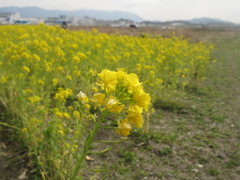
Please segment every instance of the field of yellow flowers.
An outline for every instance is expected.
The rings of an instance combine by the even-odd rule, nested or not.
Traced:
[[[212,46],[202,43],[192,43],[187,39],[173,35],[166,38],[158,35],[154,36],[143,34],[137,37],[121,35],[117,33],[113,34],[98,33],[96,28],[90,32],[82,31],[73,31],[62,29],[57,26],[46,26],[41,24],[34,26],[0,26],[0,102],[16,117],[7,124],[1,124],[15,127],[23,138],[29,151],[29,155],[35,159],[38,166],[39,172],[43,179],[73,179],[81,177],[84,158],[90,153],[103,153],[111,148],[105,149],[101,152],[90,152],[91,143],[95,142],[94,137],[98,128],[106,128],[115,130],[119,135],[126,136],[130,135],[132,128],[141,128],[144,124],[144,114],[155,111],[149,106],[157,99],[167,99],[173,96],[180,96],[185,88],[193,81],[203,81],[205,72],[211,64],[210,53]],[[114,143],[123,141],[118,136],[116,141],[102,143]],[[101,169],[95,170],[89,169],[95,172],[105,171]],[[107,171],[104,176],[108,175]]]

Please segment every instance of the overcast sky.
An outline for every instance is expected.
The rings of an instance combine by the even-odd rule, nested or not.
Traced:
[[[208,17],[212,18],[216,18],[229,21],[236,23],[240,23],[240,0],[0,0],[0,7],[13,6],[17,6],[21,7],[28,6],[37,6],[46,9],[71,10],[83,9],[100,10],[114,11],[115,10],[125,11],[134,13],[146,20],[158,20],[162,21],[173,20],[188,20],[194,18]]]

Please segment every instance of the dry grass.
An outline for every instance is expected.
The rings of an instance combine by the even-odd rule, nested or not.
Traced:
[[[232,37],[240,33],[240,31],[226,31],[218,30],[220,31],[214,30],[203,30],[199,29],[181,28],[169,30],[170,29],[164,29],[152,27],[141,27],[137,28],[123,27],[116,27],[96,26],[69,26],[68,29],[71,30],[77,31],[79,30],[90,31],[94,28],[98,30],[98,32],[103,33],[114,34],[117,32],[122,35],[135,36],[141,36],[145,33],[151,35],[160,35],[166,37],[169,35],[175,34],[178,36],[182,36],[185,38],[190,38],[192,42],[198,42],[200,41],[205,42],[209,42],[210,40],[217,39],[223,37]]]

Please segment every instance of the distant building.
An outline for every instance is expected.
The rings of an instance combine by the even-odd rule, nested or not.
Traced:
[[[135,22],[131,20],[125,19],[121,19],[113,21],[112,26],[113,27],[130,27],[130,25],[135,24],[137,26]]]
[[[19,19],[20,18],[20,14],[18,13],[5,12],[1,12],[0,15],[0,24],[14,24],[14,21]]]
[[[84,26],[92,26],[96,25],[96,20],[94,18],[88,17],[83,17],[85,18],[81,17],[77,17],[71,16],[69,18],[68,16],[69,22],[70,20],[71,25]]]
[[[45,21],[41,18],[33,18],[29,17],[31,18],[20,17],[20,13],[3,12],[1,13],[0,14],[0,24],[38,24],[42,22],[43,22]]]
[[[59,16],[61,17],[51,17],[47,18],[44,22],[44,24],[49,25],[62,25],[63,23],[68,24],[72,23],[67,19],[67,17],[63,15]]]
[[[28,20],[14,20],[14,24],[30,24],[30,21]]]

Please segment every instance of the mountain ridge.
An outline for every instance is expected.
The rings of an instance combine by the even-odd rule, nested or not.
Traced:
[[[86,16],[99,19],[108,20],[115,20],[123,18],[139,22],[143,21],[144,19],[137,15],[133,13],[122,11],[108,11],[92,10],[82,9],[70,11],[66,10],[48,10],[34,6],[30,7],[21,7],[11,6],[9,7],[4,7],[0,8],[0,12],[16,12],[20,13],[21,17],[33,17],[37,18],[37,17],[41,18],[54,17],[58,17],[61,15],[71,16],[82,17],[86,17]]]
[[[80,17],[89,17],[97,19],[108,20],[113,20],[126,19],[131,20],[137,22],[141,22],[146,21],[144,22],[161,23],[171,22],[174,23],[182,23],[180,22],[187,24],[199,24],[208,25],[212,24],[225,25],[240,25],[240,24],[230,22],[215,18],[204,17],[200,18],[195,18],[188,20],[182,20],[160,21],[154,21],[144,20],[143,18],[136,14],[124,11],[107,11],[93,10],[87,9],[71,10],[59,10],[55,9],[51,10],[40,8],[35,6],[23,7],[10,6],[6,7],[0,7],[0,13],[3,12],[19,12],[21,17],[28,17],[43,18],[54,17],[58,17],[61,15]]]

